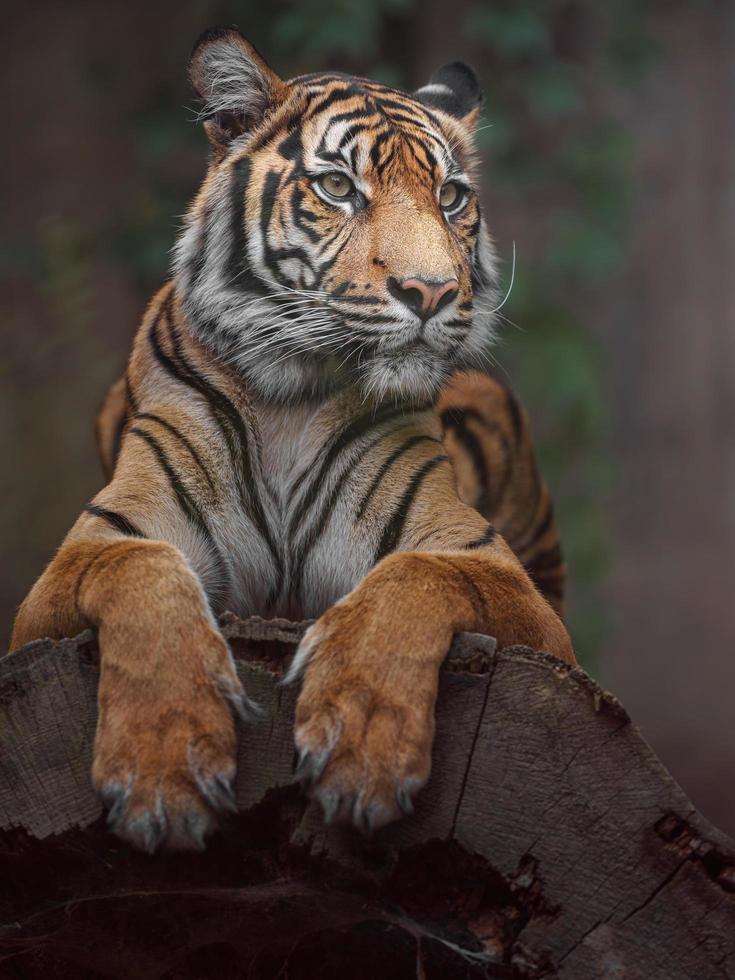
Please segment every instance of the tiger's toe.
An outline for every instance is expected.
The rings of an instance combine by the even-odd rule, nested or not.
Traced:
[[[151,854],[162,848],[170,850],[202,850],[208,837],[218,828],[218,814],[236,809],[230,783],[222,773],[205,781],[190,782],[186,780],[162,780],[154,787],[145,779],[137,780],[131,777],[124,782],[115,781],[100,785],[99,793],[108,809],[107,826],[112,832],[138,849]]]
[[[413,811],[412,797],[428,779],[433,728],[432,722],[411,706],[388,703],[360,688],[354,692],[344,691],[322,709],[301,704],[295,737],[299,756],[295,777],[322,806],[326,822],[348,822],[367,834]]]

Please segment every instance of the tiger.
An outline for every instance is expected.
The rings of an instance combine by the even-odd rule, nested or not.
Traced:
[[[237,722],[256,722],[259,710],[244,690],[218,624],[221,613],[310,621],[283,681],[299,685],[294,718],[295,779],[325,815],[369,833],[412,812],[415,796],[429,778],[440,667],[458,631],[494,635],[500,647],[529,646],[575,664],[572,642],[562,620],[565,572],[550,494],[537,465],[527,414],[506,384],[485,367],[498,307],[498,262],[479,200],[475,132],[483,98],[475,71],[459,61],[443,66],[414,93],[340,72],[313,73],[283,81],[238,28],[209,29],[195,43],[188,70],[210,148],[206,174],[176,241],[170,279],[151,300],[134,340],[126,371],[110,390],[97,419],[97,437],[107,484],[86,506],[16,614],[11,650],[39,637],[61,638],[92,627],[100,645],[100,673],[92,777],[113,833],[143,851],[201,849],[224,815],[237,809],[234,790]]]

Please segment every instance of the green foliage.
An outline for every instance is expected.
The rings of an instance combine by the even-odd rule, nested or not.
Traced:
[[[537,3],[524,3],[500,4],[476,4],[466,16],[463,25],[466,36],[473,38],[480,38],[486,47],[501,57],[510,59],[523,56],[548,56],[551,47],[547,21],[539,9],[544,6]]]
[[[410,13],[415,5],[409,0],[332,0],[326,3],[322,0],[301,0],[301,2],[289,4],[287,10],[274,19],[271,34],[274,47],[297,63],[307,62],[307,70],[314,70],[315,64],[336,54],[345,59],[374,61],[380,55],[380,33],[385,13]]]

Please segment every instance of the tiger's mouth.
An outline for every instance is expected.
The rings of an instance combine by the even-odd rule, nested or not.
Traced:
[[[246,372],[262,393],[280,400],[304,397],[327,397],[352,386],[366,397],[380,401],[386,398],[396,398],[408,401],[425,401],[432,398],[451,373],[453,366],[451,359],[435,349],[424,338],[411,338],[399,347],[388,349],[372,348],[368,351],[358,345],[347,355],[342,351],[306,351],[284,363],[276,357],[271,361],[265,358],[249,364]]]
[[[212,311],[210,297],[206,296],[208,316],[203,317],[195,304],[198,297],[189,296],[192,323],[205,323],[208,343],[249,380],[258,396],[268,400],[291,401],[303,398],[323,398],[351,386],[367,396],[430,400],[455,369],[470,362],[481,338],[482,324],[478,327],[473,318],[458,317],[455,311],[428,321],[405,317],[378,323],[342,310],[319,294],[289,288],[284,299],[276,296],[254,297],[244,306],[224,296],[218,310]]]
[[[431,399],[457,366],[465,362],[464,338],[436,335],[434,331],[426,331],[423,325],[407,324],[404,330],[370,338],[368,343],[361,337],[358,323],[353,339],[339,351],[317,350],[308,352],[307,359],[321,378],[323,390],[336,390],[353,384],[366,395],[374,395],[379,399],[390,397],[425,400]],[[349,330],[350,325],[348,320],[345,324]]]
[[[452,371],[452,365],[449,359],[438,354],[424,342],[420,344],[413,343],[402,350],[378,353],[362,366],[357,381],[365,394],[373,395],[379,400],[389,397],[395,397],[416,400],[432,399]]]

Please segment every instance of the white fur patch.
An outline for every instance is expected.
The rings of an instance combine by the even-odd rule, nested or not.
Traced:
[[[245,112],[248,116],[263,117],[268,106],[270,92],[268,83],[260,70],[241,46],[224,38],[208,45],[201,56],[202,61],[201,70],[206,82],[205,90],[201,93],[205,100],[205,107],[201,115],[208,116],[218,112]]]
[[[284,685],[290,684],[301,678],[306,667],[321,639],[323,627],[318,621],[308,628],[301,640],[290,666],[282,681]]]
[[[417,94],[453,95],[454,94],[451,88],[447,85],[436,83],[432,83],[419,88]]]

